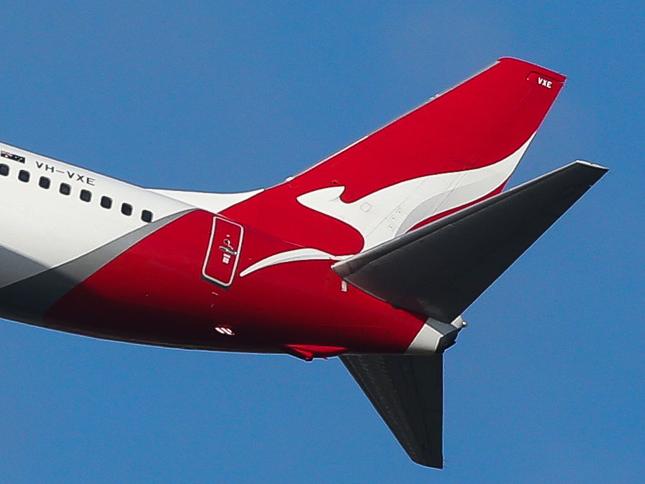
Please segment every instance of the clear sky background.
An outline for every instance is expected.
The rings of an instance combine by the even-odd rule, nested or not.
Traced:
[[[0,56],[0,140],[143,185],[211,191],[240,191],[271,185],[299,171],[506,55],[521,57],[567,74],[569,80],[512,181],[513,186],[581,157],[610,167],[611,171],[465,314],[470,324],[446,355],[445,471],[417,467],[406,456],[338,360],[305,363],[291,357],[180,351],[102,341],[0,321],[0,482],[626,482],[642,482],[645,464],[644,182],[644,9],[643,2],[534,2],[288,2],[181,2],[181,7],[159,2],[3,2]]]

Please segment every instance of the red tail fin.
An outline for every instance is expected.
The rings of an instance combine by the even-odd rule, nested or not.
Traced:
[[[552,71],[517,59],[503,58],[487,69],[291,179],[226,210],[225,215],[300,245],[317,248],[335,254],[354,253],[404,232],[428,219],[499,192],[514,169],[564,83],[565,77]]]

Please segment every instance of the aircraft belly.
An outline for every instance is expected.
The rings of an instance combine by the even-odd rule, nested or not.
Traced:
[[[424,319],[398,310],[354,288],[343,288],[340,278],[330,269],[331,261],[301,261],[277,266],[242,277],[235,276],[230,285],[225,287],[202,274],[204,258],[209,248],[213,214],[197,210],[178,217],[131,246],[56,299],[44,305],[43,325],[101,337],[170,346],[223,350],[276,352],[290,352],[294,346],[341,347],[353,352],[404,352],[421,328]],[[247,228],[241,253],[241,267],[249,266],[259,256],[260,236]]]

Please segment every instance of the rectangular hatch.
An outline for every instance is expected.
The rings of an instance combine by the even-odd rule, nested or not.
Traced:
[[[204,277],[213,282],[225,287],[230,286],[234,278],[239,259],[243,234],[243,227],[238,224],[216,216],[213,219],[209,244],[202,272]]]

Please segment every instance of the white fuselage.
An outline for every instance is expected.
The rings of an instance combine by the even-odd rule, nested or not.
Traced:
[[[4,144],[0,144],[3,155],[0,159],[0,274],[0,288],[4,287],[75,259],[155,220],[192,208],[183,202],[140,187]]]

